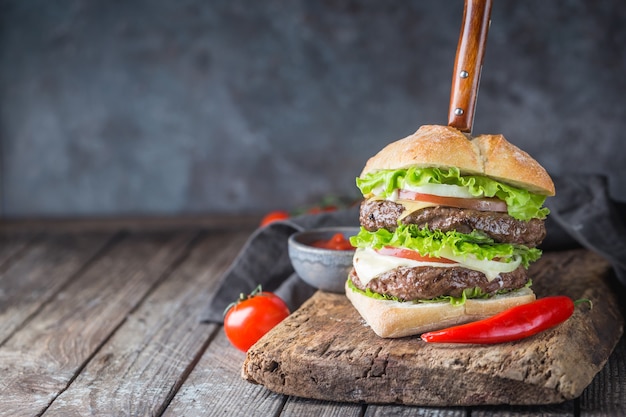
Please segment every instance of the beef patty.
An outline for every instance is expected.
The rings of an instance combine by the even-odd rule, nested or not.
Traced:
[[[524,287],[528,281],[525,268],[521,266],[509,273],[503,273],[491,281],[487,280],[486,276],[480,272],[460,267],[437,268],[428,266],[422,267],[399,267],[383,273],[371,280],[364,286],[353,268],[350,274],[350,278],[356,287],[362,290],[369,289],[377,293],[393,296],[405,301],[421,299],[431,299],[444,295],[460,297],[465,289],[479,287],[485,294],[493,294],[501,290],[511,290]]]
[[[400,221],[405,224],[415,224],[423,227],[427,226],[432,230],[440,230],[444,232],[455,230],[461,233],[469,233],[473,230],[480,230],[497,242],[524,245],[530,247],[536,247],[542,242],[546,235],[544,221],[540,219],[532,219],[528,221],[518,220],[505,213],[497,212],[487,212],[449,207],[438,206],[425,208],[412,213]],[[375,231],[381,228],[393,231],[397,228],[398,221],[404,210],[403,205],[387,200],[373,200],[369,199],[362,201],[360,209],[360,224],[369,231]]]

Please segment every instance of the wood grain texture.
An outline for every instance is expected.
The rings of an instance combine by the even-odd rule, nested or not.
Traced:
[[[114,229],[104,233],[61,233],[25,237],[0,232],[0,253],[12,253],[0,269],[0,309],[6,304],[1,291],[13,294],[11,301],[18,316],[32,307],[32,303],[16,303],[19,294],[26,296],[33,290],[30,300],[39,304],[16,329],[0,350],[0,416],[164,415],[169,416],[314,416],[526,417],[535,416],[558,417],[617,416],[626,415],[626,339],[622,338],[604,366],[579,398],[558,404],[534,406],[510,405],[460,407],[409,406],[402,404],[347,403],[282,395],[245,381],[241,376],[241,365],[246,356],[228,343],[220,326],[199,324],[197,320],[215,289],[220,273],[238,252],[250,231],[182,232],[122,234],[113,239]],[[612,279],[588,279],[604,276],[608,265],[583,250],[543,256],[540,268],[533,268],[534,288],[541,295],[564,293],[576,298],[581,294],[594,299],[613,289],[623,300],[624,288],[608,286]],[[578,330],[590,336],[586,341],[598,354],[592,356],[596,361],[606,354],[597,338],[618,337],[596,314],[604,315],[613,310],[602,300],[595,303],[589,326]],[[369,376],[390,374],[393,364],[382,349],[368,362]],[[346,352],[313,340],[307,348],[324,360],[341,358]],[[337,339],[348,338],[360,324],[350,326],[348,332],[341,329],[343,318],[335,316],[332,322],[340,334]],[[552,280],[563,268],[576,271],[576,278],[569,283]],[[351,347],[354,360],[364,357],[368,347],[363,345],[360,350]],[[52,288],[47,281],[64,277],[65,281]],[[421,379],[423,389],[438,382]],[[309,324],[324,315],[317,311],[316,316],[308,316]],[[6,273],[14,276],[7,287]],[[89,256],[90,241],[95,254]],[[579,313],[588,313],[582,305]]]
[[[471,408],[471,416],[474,417],[569,417],[576,416],[576,408],[575,404],[577,400],[572,400],[564,403],[534,406],[503,406],[475,407]]]
[[[353,404],[346,404],[308,399],[293,397],[289,397],[281,413],[281,416],[308,417],[361,417],[364,406]]]
[[[601,417],[626,416],[626,378],[623,376],[626,375],[626,339],[622,338],[616,348],[614,353],[609,359],[606,365],[596,376],[591,384],[583,393],[580,399],[580,417]]]
[[[371,405],[367,407],[364,417],[466,417],[468,414],[466,409],[458,407],[439,408],[429,407],[401,406],[397,405]]]
[[[218,277],[231,261],[246,238],[248,234],[233,235],[225,244],[223,234],[215,233],[203,237],[194,247],[191,253],[143,303],[136,311],[129,315],[123,324],[98,352],[76,379],[51,405],[43,416],[123,416],[158,415],[169,401],[197,361],[216,327],[201,324],[198,319],[217,282]]]
[[[8,266],[9,261],[15,257],[35,239],[35,235],[31,234],[18,233],[4,234],[0,234],[0,273],[5,270]]]
[[[184,253],[191,234],[129,235],[100,257],[52,298],[25,327],[16,332],[0,349],[0,368],[2,372],[0,383],[0,396],[3,400],[0,415],[13,416],[31,416],[40,414],[70,383],[96,351],[110,336],[131,311],[140,303],[147,293],[170,267]]]
[[[129,216],[99,217],[91,216],[83,218],[70,217],[66,218],[55,217],[51,219],[47,218],[7,219],[0,221],[0,233],[4,234],[17,233],[58,234],[96,232],[117,232],[121,231],[132,232],[162,232],[167,231],[174,232],[206,230],[228,230],[235,233],[242,230],[253,231],[258,225],[262,217],[261,215],[239,215],[235,216],[226,214],[201,214],[197,215],[173,216]]]
[[[590,252],[582,250],[563,253],[546,254],[529,273],[537,283],[536,290],[539,297],[554,293],[568,295],[574,299],[587,298],[596,301],[592,310],[580,306],[566,323],[538,335],[513,343],[488,346],[425,344],[417,338],[381,339],[363,325],[344,295],[318,292],[303,306],[251,348],[244,363],[243,372],[245,377],[278,393],[317,399],[352,402],[391,403],[437,406],[495,404],[539,404],[558,403],[578,397],[605,363],[621,335],[623,322],[616,298],[606,283],[610,267],[606,261]]]
[[[4,254],[20,252],[20,256],[11,262],[0,274],[0,346],[11,336],[11,334],[37,311],[82,269],[112,237],[111,233],[91,234],[53,236],[38,240],[26,246],[27,241],[19,240],[15,243],[6,241],[8,249],[4,250]]]
[[[278,416],[283,408],[286,398],[267,390],[260,386],[249,384],[241,378],[241,365],[246,355],[232,347],[226,338],[221,327],[215,337],[202,357],[165,411],[162,417],[172,417],[228,416],[257,417]]]

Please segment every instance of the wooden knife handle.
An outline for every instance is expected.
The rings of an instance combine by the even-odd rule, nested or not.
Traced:
[[[482,66],[490,22],[492,0],[465,0],[463,18],[459,40],[457,48],[451,89],[448,125],[454,127],[463,132],[471,134]]]

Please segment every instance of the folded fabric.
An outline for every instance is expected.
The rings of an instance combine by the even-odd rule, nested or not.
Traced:
[[[302,281],[292,268],[288,253],[287,241],[290,235],[298,231],[327,226],[358,226],[358,205],[349,209],[310,215],[304,215],[284,221],[276,222],[255,231],[250,237],[221,279],[219,288],[202,318],[205,322],[223,323],[223,311],[232,302],[238,299],[240,293],[251,293],[260,283],[263,289],[277,293],[293,311],[317,290]],[[560,178],[554,178],[557,195],[546,200],[546,204],[551,211],[546,222],[547,236],[542,246],[543,251],[564,250],[582,246],[600,254],[613,264],[618,280],[626,286],[626,229],[623,222],[626,213],[623,206],[609,198],[606,178],[598,175],[570,175]]]
[[[283,221],[278,221],[256,230],[249,238],[229,268],[224,274],[221,279],[218,290],[210,302],[208,308],[201,317],[204,322],[223,323],[223,312],[229,304],[238,299],[240,293],[249,294],[260,284],[263,290],[274,292],[284,300],[292,312],[296,309],[317,290],[303,281],[294,271],[289,258],[287,242],[290,235],[296,232],[308,229],[335,226],[358,226],[358,205],[352,208],[314,214],[306,214]]]
[[[626,211],[623,205],[611,199],[608,192],[608,179],[601,175],[573,175],[554,178],[557,195],[547,200],[546,204],[551,211],[549,218],[557,224],[580,245],[605,257],[613,266],[617,277],[622,285],[626,285],[626,226],[624,222]]]

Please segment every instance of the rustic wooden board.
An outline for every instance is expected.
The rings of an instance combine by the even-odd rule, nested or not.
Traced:
[[[544,404],[559,403],[578,397],[604,365],[621,336],[623,329],[623,320],[616,297],[607,277],[611,272],[610,266],[604,259],[586,250],[546,253],[531,269],[535,291],[539,297],[556,294],[565,294],[575,299],[586,298],[594,301],[593,310],[581,305],[567,322],[546,332],[518,342],[489,346],[426,344],[416,337],[397,339],[381,339],[366,327],[344,295],[318,292],[297,311],[263,338],[248,352],[242,371],[244,378],[279,393],[302,397],[345,402],[389,403],[436,406],[457,406],[495,404]]]
[[[2,414],[9,416],[29,416],[40,415],[59,394],[64,391],[93,355],[162,278],[176,261],[184,255],[192,235],[168,233],[136,236],[130,235],[119,241],[108,251],[102,254],[83,271],[55,294],[24,327],[15,332],[0,349],[0,368],[2,375],[0,382],[0,397],[2,401]]]

